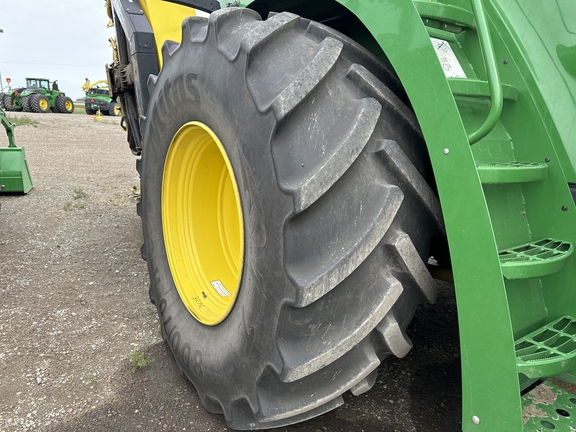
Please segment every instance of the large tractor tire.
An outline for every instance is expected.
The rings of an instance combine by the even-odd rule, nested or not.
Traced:
[[[14,96],[12,95],[5,95],[4,98],[4,109],[7,111],[14,111],[13,103],[14,99]]]
[[[29,96],[29,103],[31,111],[38,113],[46,113],[50,112],[50,103],[47,97],[41,94],[33,94]]]
[[[71,98],[70,98],[66,96],[60,95],[58,96],[57,96],[55,101],[55,105],[59,113],[66,113],[70,114],[73,113],[74,109],[74,104]]]
[[[113,101],[109,103],[107,114],[110,116],[117,116],[121,115],[121,110],[120,105],[116,102]]]
[[[22,100],[22,109],[24,112],[28,112],[31,111],[30,104],[30,100],[31,94],[30,96],[22,97],[21,102]]]
[[[405,330],[419,303],[435,301],[435,285],[426,268],[430,238],[443,232],[439,202],[425,178],[428,155],[414,115],[389,88],[398,88],[398,81],[372,54],[334,30],[285,12],[263,21],[254,10],[229,8],[212,13],[209,18],[191,17],[184,22],[182,44],[166,43],[163,49],[164,66],[159,76],[149,78],[150,102],[143,124],[143,152],[138,166],[142,182],[142,199],[139,206],[144,236],[143,254],[151,276],[150,296],[159,313],[162,336],[172,350],[182,374],[193,383],[206,410],[223,414],[232,429],[261,429],[295,423],[321,414],[343,404],[343,392],[362,393],[374,384],[379,363],[389,354],[404,357],[412,346]]]

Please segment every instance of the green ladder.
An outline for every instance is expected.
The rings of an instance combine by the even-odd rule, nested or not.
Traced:
[[[453,93],[468,135],[492,225],[492,231],[480,234],[493,237],[497,247],[501,285],[492,287],[483,300],[472,307],[458,308],[462,344],[463,402],[463,431],[540,431],[544,430],[571,431],[576,429],[576,396],[569,394],[547,379],[553,377],[576,384],[572,373],[576,373],[576,302],[572,293],[576,279],[576,267],[573,262],[576,220],[576,209],[555,151],[549,128],[540,118],[531,96],[532,90],[522,74],[521,58],[512,41],[494,31],[494,22],[502,23],[498,9],[488,1],[472,0],[470,8],[434,1],[413,0],[431,38],[435,40],[440,61],[448,64],[447,80]],[[469,295],[474,286],[459,287],[456,277],[457,299]],[[482,333],[483,323],[502,329],[499,335]],[[492,269],[477,269],[477,280]],[[534,396],[543,392],[551,397],[547,399]],[[468,348],[474,346],[474,354]]]

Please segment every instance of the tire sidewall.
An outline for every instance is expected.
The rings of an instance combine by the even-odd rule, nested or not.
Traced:
[[[172,350],[181,369],[197,388],[201,396],[210,395],[220,401],[240,398],[249,386],[255,386],[265,366],[271,365],[278,370],[282,366],[276,345],[276,328],[281,305],[295,294],[283,268],[282,245],[282,222],[292,208],[291,199],[281,192],[276,181],[269,141],[274,122],[272,116],[258,113],[244,84],[243,65],[227,61],[215,48],[200,46],[198,50],[211,50],[197,55],[208,60],[200,65],[177,53],[165,65],[151,93],[149,109],[145,123],[142,164],[142,218],[145,241],[145,252],[151,277],[151,297],[158,310],[163,336]],[[162,230],[161,205],[161,188],[164,163],[171,140],[179,128],[191,121],[200,121],[212,129],[222,142],[232,166],[240,194],[244,228],[244,260],[241,284],[236,302],[229,316],[217,326],[205,326],[192,317],[178,295],[167,261]],[[216,82],[229,82],[226,90],[216,86]],[[214,79],[214,74],[225,74],[225,78]],[[258,172],[252,172],[250,166],[259,166]],[[230,382],[236,382],[235,389],[231,389]]]

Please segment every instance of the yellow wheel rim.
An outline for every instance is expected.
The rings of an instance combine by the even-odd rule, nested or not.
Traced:
[[[121,109],[119,105],[115,105],[117,106],[114,106],[114,115],[118,116],[120,113]]]
[[[48,108],[48,104],[47,100],[43,99],[40,99],[39,104],[40,109],[42,110],[46,110]]]
[[[68,111],[72,111],[73,109],[73,103],[69,100],[68,99],[65,103],[65,109]]]
[[[199,122],[189,122],[178,131],[173,138],[167,153],[162,180],[162,219],[164,239],[170,269],[180,297],[191,314],[200,322],[206,325],[215,325],[223,321],[232,310],[238,294],[243,266],[244,246],[243,222],[238,189],[231,164],[222,143],[210,128]]]

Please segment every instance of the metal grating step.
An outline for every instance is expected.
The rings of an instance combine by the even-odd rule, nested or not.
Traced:
[[[548,172],[548,165],[543,163],[523,162],[508,162],[506,163],[478,163],[477,168],[480,179],[483,184],[493,184],[520,183],[540,181],[546,179]]]
[[[522,408],[523,426],[522,430],[525,432],[542,432],[550,430],[554,430],[557,432],[574,432],[574,418],[576,418],[576,396],[559,387],[553,380],[547,380],[536,387],[522,397]]]
[[[571,243],[550,238],[546,238],[538,241],[529,243],[512,248],[503,250],[499,252],[500,263],[503,275],[508,279],[524,279],[540,277],[556,273],[564,269],[570,262],[572,258],[574,248]]]
[[[568,371],[576,366],[576,319],[569,316],[564,316],[515,341],[515,347],[518,371],[531,378],[547,377]]]

